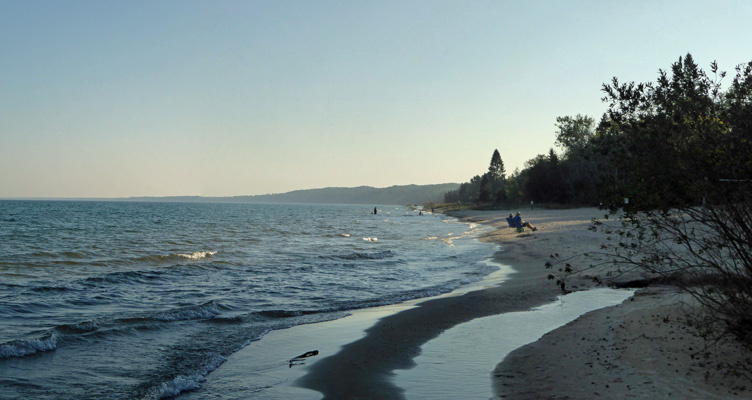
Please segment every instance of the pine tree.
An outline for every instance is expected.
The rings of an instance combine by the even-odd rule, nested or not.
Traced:
[[[501,158],[500,154],[496,148],[492,156],[491,162],[489,166],[489,172],[494,181],[503,181],[505,178],[505,169],[504,164]]]
[[[489,176],[489,190],[488,197],[497,202],[506,200],[505,183],[505,168],[499,152],[495,150],[492,156],[491,162],[489,166],[489,171],[487,175]]]

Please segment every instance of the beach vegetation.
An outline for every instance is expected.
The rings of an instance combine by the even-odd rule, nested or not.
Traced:
[[[506,171],[498,149],[495,149],[493,153],[488,172],[492,180],[499,182],[503,182],[505,178]]]
[[[506,171],[502,158],[498,150],[494,150],[487,172],[482,175],[476,175],[468,183],[462,183],[458,189],[446,193],[444,197],[445,203],[462,203],[478,205],[495,205],[506,201],[507,197],[506,182],[507,184]]]
[[[445,195],[445,202],[450,203],[458,201],[474,203],[477,208],[502,208],[522,205],[531,202],[550,207],[596,205],[598,197],[597,188],[601,180],[599,174],[607,160],[601,155],[596,153],[596,148],[590,144],[596,135],[594,119],[588,116],[577,115],[557,118],[557,136],[556,143],[560,151],[551,148],[547,153],[537,155],[526,162],[523,170],[516,169],[512,174],[507,175],[500,153],[495,150],[487,173],[473,177],[469,182],[462,184],[460,188]]]
[[[626,172],[604,186],[613,197],[608,207],[615,212],[617,203],[622,214],[622,238],[619,249],[630,262],[653,276],[673,279],[708,310],[706,323],[719,338],[730,334],[752,348],[752,218],[752,163],[749,156],[752,152],[752,126],[749,122],[752,112],[752,63],[739,67],[729,90],[724,91],[720,84],[724,75],[713,62],[710,76],[699,68],[689,54],[672,65],[670,74],[661,70],[656,84],[614,84],[603,86],[611,105],[602,122],[602,133],[627,148],[638,150],[638,157],[628,152],[613,158],[613,166]],[[629,203],[621,204],[619,198],[629,198]]]
[[[592,117],[579,115],[573,116],[557,117],[556,145],[562,149],[561,176],[561,184],[566,193],[562,200],[566,202],[578,204],[593,204],[598,197],[597,188],[600,182],[600,171],[606,168],[608,161],[592,144],[596,138],[595,121]]]
[[[643,287],[656,284],[676,285],[694,298],[700,311],[688,320],[710,343],[733,338],[752,351],[752,156],[752,62],[738,66],[730,83],[714,61],[707,72],[698,66],[691,54],[686,54],[665,70],[659,69],[656,81],[644,83],[623,82],[616,77],[602,87],[607,108],[597,125],[592,117],[580,115],[558,117],[556,121],[556,148],[527,160],[524,167],[501,179],[503,186],[495,186],[494,166],[502,160],[495,150],[488,173],[476,177],[444,197],[477,208],[508,208],[535,201],[536,206],[556,207],[594,205],[604,210],[603,218],[593,220],[591,229],[604,233],[604,242],[599,253],[567,255],[555,254],[546,266],[553,271],[548,276],[565,290],[567,279],[574,276],[619,287]],[[726,366],[734,373],[743,373],[752,380],[752,360],[745,365]],[[493,197],[493,191],[501,188],[505,195]]]
[[[724,89],[722,82],[726,75],[712,62],[709,75],[698,67],[691,55],[687,54],[672,65],[668,71],[661,70],[655,83],[622,83],[615,78],[603,87],[608,108],[594,134],[581,143],[567,135],[562,136],[562,144],[595,157],[592,166],[597,173],[597,193],[608,213],[602,221],[595,221],[591,229],[602,231],[606,236],[599,262],[571,269],[574,257],[555,256],[546,266],[559,271],[548,276],[563,287],[567,277],[590,270],[590,276],[605,277],[614,285],[638,287],[657,283],[676,285],[692,296],[701,307],[699,313],[691,317],[692,324],[710,343],[733,338],[752,350],[752,158],[752,62],[738,66],[732,82]],[[751,378],[749,365],[728,366],[734,373],[745,372]]]

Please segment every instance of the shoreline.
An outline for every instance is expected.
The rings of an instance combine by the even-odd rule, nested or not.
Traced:
[[[493,385],[499,399],[592,399],[596,398],[673,399],[749,399],[748,380],[730,375],[717,368],[719,363],[743,360],[741,347],[735,343],[718,343],[707,355],[703,350],[707,344],[681,320],[687,307],[692,307],[691,299],[670,287],[652,287],[637,291],[634,296],[618,305],[599,309],[583,315],[571,323],[550,332],[537,341],[514,350],[493,370]]]
[[[512,351],[493,369],[492,380],[496,399],[534,400],[541,399],[645,398],[706,399],[745,399],[750,397],[750,380],[728,373],[723,364],[749,364],[752,354],[736,342],[707,343],[686,324],[687,314],[699,312],[699,306],[692,298],[675,287],[657,285],[638,290],[631,298],[619,304],[589,312],[562,327],[552,330],[536,341]],[[587,260],[580,259],[570,261],[575,269],[605,258],[597,254],[606,237],[603,233],[588,230],[592,217],[600,217],[606,212],[593,208],[570,210],[537,210],[524,213],[539,230],[533,234],[513,234],[506,230],[505,212],[493,211],[474,211],[457,213],[462,220],[473,220],[496,227],[485,239],[510,247],[537,250],[525,252],[541,265],[550,259],[550,254],[559,253],[563,257],[584,253],[591,253]],[[597,287],[588,271],[568,277],[567,289],[588,290]],[[622,282],[645,277],[636,271],[618,276]],[[532,262],[524,259],[518,261],[533,267]]]
[[[366,330],[363,338],[343,346],[338,353],[317,361],[304,377],[298,380],[297,385],[322,393],[324,399],[404,399],[404,391],[392,382],[393,370],[411,368],[414,364],[413,359],[420,354],[422,345],[437,337],[446,330],[465,322],[478,318],[516,311],[524,311],[556,300],[558,292],[553,286],[543,286],[530,283],[538,280],[516,272],[509,275],[509,279],[498,286],[466,293],[458,296],[446,297],[420,302],[414,307],[383,318]]]
[[[407,399],[455,400],[460,399],[489,399],[495,396],[492,384],[491,373],[500,361],[516,349],[538,340],[545,334],[565,325],[588,312],[620,303],[633,295],[635,290],[600,288],[574,292],[560,296],[557,301],[523,311],[504,313],[472,320],[453,327],[422,346],[420,355],[414,359],[415,365],[412,369],[395,371],[395,381],[399,387],[404,388]]]
[[[297,381],[296,385],[322,393],[324,399],[404,399],[404,391],[392,382],[393,370],[411,368],[414,364],[413,359],[420,354],[422,345],[437,337],[443,332],[462,323],[478,318],[519,311],[525,311],[557,300],[562,291],[547,279],[548,271],[544,265],[550,254],[547,247],[533,246],[527,241],[517,239],[548,240],[542,238],[553,233],[544,230],[547,225],[554,226],[541,219],[533,222],[540,227],[537,232],[520,235],[512,229],[504,229],[506,214],[498,212],[463,212],[448,214],[465,222],[478,222],[494,228],[479,239],[504,246],[494,257],[495,262],[513,266],[514,271],[500,285],[455,296],[429,300],[418,303],[415,307],[381,319],[365,331],[365,336],[357,341],[344,345],[338,353],[317,361],[307,374]],[[584,233],[594,214],[582,219],[578,210],[577,218],[568,218],[569,226],[577,225]]]
[[[692,302],[672,287],[651,287],[639,291],[631,298],[618,305],[592,311],[528,344],[509,353],[488,375],[497,399],[686,398],[749,398],[749,381],[727,375],[715,368],[721,361],[740,360],[750,356],[733,343],[716,343],[713,354],[703,353],[706,343],[691,333],[681,320],[687,304]],[[321,393],[324,399],[405,399],[404,390],[393,383],[394,371],[413,367],[423,345],[455,326],[478,318],[531,309],[555,300],[563,291],[546,277],[551,271],[543,267],[552,254],[570,255],[597,251],[605,238],[602,233],[587,230],[593,217],[601,217],[604,212],[594,207],[569,210],[529,210],[522,215],[539,229],[520,234],[508,227],[505,218],[510,211],[465,211],[446,213],[465,222],[481,223],[493,227],[479,239],[503,246],[494,256],[495,262],[513,266],[514,271],[499,285],[454,296],[423,301],[408,309],[383,317],[365,331],[360,339],[342,346],[336,354],[316,361],[293,385]],[[567,289],[578,291],[597,287],[588,275],[568,279]]]

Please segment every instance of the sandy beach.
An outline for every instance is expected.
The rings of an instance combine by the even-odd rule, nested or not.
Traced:
[[[671,287],[651,287],[640,291],[620,305],[591,312],[560,328],[553,330],[535,342],[517,349],[504,358],[489,375],[497,398],[512,399],[672,398],[683,399],[709,399],[748,398],[750,382],[717,368],[720,362],[738,361],[750,356],[734,343],[715,344],[712,353],[705,352],[706,344],[681,322],[692,302]],[[593,208],[570,210],[522,210],[523,216],[539,229],[533,232],[518,233],[508,227],[505,218],[511,211],[466,211],[451,213],[455,217],[494,226],[482,239],[501,244],[502,250],[496,253],[496,261],[516,269],[503,284],[461,295],[436,299],[420,303],[415,307],[383,318],[366,330],[363,337],[342,347],[338,353],[317,361],[295,385],[322,393],[326,399],[404,399],[404,391],[393,382],[394,370],[410,368],[421,351],[421,346],[455,326],[481,317],[526,310],[554,301],[562,290],[546,277],[552,272],[543,266],[554,252],[565,256],[597,250],[605,238],[602,233],[587,230],[593,217],[603,217],[603,212]],[[567,281],[567,290],[585,290],[596,287],[588,275]],[[639,276],[620,277],[626,281]]]

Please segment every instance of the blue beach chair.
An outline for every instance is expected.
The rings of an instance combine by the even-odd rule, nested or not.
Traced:
[[[522,221],[520,216],[518,215],[511,219],[512,221],[513,227],[515,227],[517,232],[524,232],[524,229],[522,225]]]

